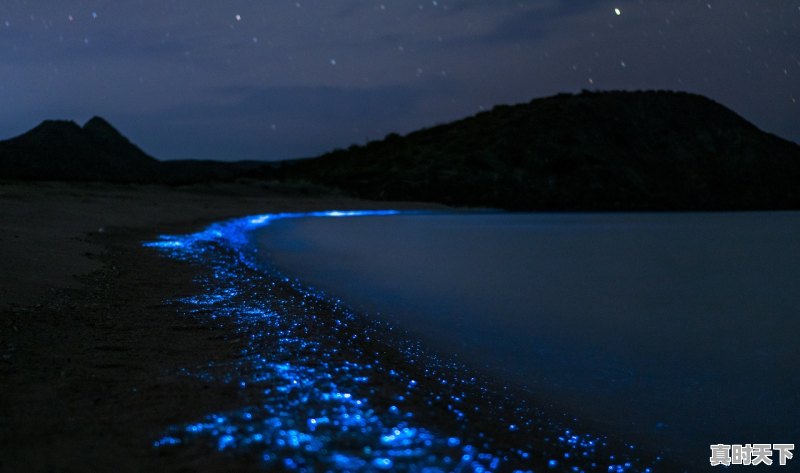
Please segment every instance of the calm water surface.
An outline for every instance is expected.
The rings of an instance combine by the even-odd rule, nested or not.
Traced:
[[[313,218],[278,221],[257,233],[262,256],[289,274],[345,300],[354,307],[388,318],[440,351],[451,353],[507,382],[527,388],[535,398],[642,443],[707,461],[710,443],[797,443],[800,438],[800,344],[800,213],[724,213],[718,214],[434,214],[335,219]]]

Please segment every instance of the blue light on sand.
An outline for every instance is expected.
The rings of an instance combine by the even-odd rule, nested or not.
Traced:
[[[510,395],[489,389],[466,367],[426,351],[420,344],[384,323],[353,312],[342,303],[258,264],[247,233],[281,219],[362,217],[397,215],[397,210],[262,214],[213,224],[202,231],[187,235],[166,235],[144,244],[176,259],[201,263],[207,270],[201,279],[202,293],[175,300],[184,313],[219,328],[221,323],[244,345],[236,361],[210,359],[206,368],[181,369],[182,374],[211,382],[235,386],[243,392],[240,410],[212,413],[190,424],[168,427],[153,444],[155,448],[179,448],[186,444],[200,444],[223,452],[257,458],[265,468],[304,471],[374,471],[395,470],[429,472],[462,471],[541,471],[552,467],[570,471],[646,471],[650,464],[630,455],[630,449],[624,444],[609,445],[604,437],[580,435]]]
[[[399,214],[399,211],[391,210],[365,211],[341,211],[335,210],[319,212],[266,214],[242,218],[214,224],[200,232],[187,235],[162,235],[158,241],[144,243],[144,246],[149,247],[167,249],[190,249],[201,244],[215,241],[238,247],[248,243],[247,236],[248,232],[265,226],[277,220],[297,218],[320,217],[336,218],[341,217],[387,216]]]

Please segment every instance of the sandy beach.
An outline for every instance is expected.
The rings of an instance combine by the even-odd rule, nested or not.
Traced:
[[[173,456],[152,448],[154,434],[170,423],[185,421],[238,402],[235,389],[173,374],[183,367],[204,365],[210,352],[218,357],[236,356],[241,344],[191,319],[176,317],[176,310],[163,301],[192,292],[194,268],[159,256],[154,250],[142,248],[141,243],[160,234],[196,231],[211,221],[270,211],[298,211],[340,208],[377,208],[379,204],[332,196],[305,196],[296,189],[273,190],[243,185],[221,185],[175,189],[166,187],[89,184],[36,183],[0,185],[1,245],[0,386],[0,471],[191,471],[202,466],[202,471],[246,470],[249,463],[239,464],[220,458],[217,466],[213,452]]]
[[[0,19],[4,77],[0,121],[0,472],[163,472],[650,473],[716,471],[735,465],[787,465],[800,438],[800,290],[800,159],[798,2],[578,2],[563,0],[532,2],[203,2],[180,0],[31,2],[6,0]]]
[[[0,190],[2,221],[2,304],[0,325],[0,471],[247,471],[315,469],[375,470],[415,468],[421,462],[440,466],[439,470],[488,468],[584,466],[587,472],[617,464],[621,471],[645,471],[646,465],[669,464],[603,433],[603,426],[583,427],[565,411],[531,402],[531,396],[426,348],[388,326],[350,312],[337,301],[321,299],[290,282],[236,264],[235,254],[174,260],[143,244],[164,234],[180,235],[199,231],[212,222],[253,214],[341,209],[382,209],[386,204],[313,193],[297,188],[269,188],[235,184],[178,188],[100,184],[6,184]],[[391,203],[394,209],[438,208],[430,204]],[[347,424],[360,418],[359,437],[350,435]],[[210,302],[208,296],[219,290],[228,295]],[[246,318],[254,306],[264,316]],[[317,419],[328,426],[317,432]],[[287,369],[302,371],[274,374]]]

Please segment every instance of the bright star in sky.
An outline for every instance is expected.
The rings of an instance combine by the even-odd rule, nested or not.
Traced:
[[[5,1],[0,18],[0,38],[5,75],[0,140],[23,132],[45,118],[71,118],[81,122],[98,113],[129,133],[146,151],[162,159],[277,159],[313,156],[331,149],[466,117],[487,106],[524,102],[560,92],[577,92],[586,86],[625,90],[666,89],[701,93],[735,110],[761,128],[799,142],[800,128],[796,119],[800,68],[795,39],[800,33],[798,0],[775,2],[744,0],[680,2],[665,0],[610,3],[567,0],[497,2],[492,0],[472,0],[454,9],[448,0],[422,0],[418,2],[294,0],[283,2],[197,2],[193,0],[110,2],[71,0],[67,2]],[[250,133],[244,130],[267,128],[279,118],[284,120],[275,134]]]

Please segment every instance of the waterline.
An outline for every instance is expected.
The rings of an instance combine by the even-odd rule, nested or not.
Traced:
[[[433,354],[389,324],[360,316],[340,301],[322,294],[257,263],[247,233],[280,219],[309,217],[328,218],[396,215],[398,211],[330,212],[267,214],[213,224],[199,233],[165,237],[144,244],[176,259],[200,263],[207,269],[200,278],[201,293],[174,301],[181,312],[216,326],[222,322],[236,332],[230,336],[245,341],[240,357],[233,363],[219,363],[212,358],[204,369],[188,369],[185,374],[238,387],[247,403],[236,411],[212,413],[191,423],[169,427],[153,444],[158,448],[177,448],[189,444],[201,444],[222,451],[259,457],[265,469],[373,471],[377,470],[432,471],[539,471],[550,468],[573,471],[650,471],[652,461],[640,459],[634,446],[578,432],[567,417],[554,418],[509,392],[494,388],[459,362]]]

